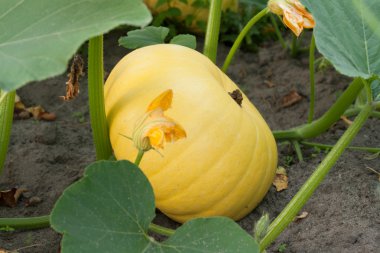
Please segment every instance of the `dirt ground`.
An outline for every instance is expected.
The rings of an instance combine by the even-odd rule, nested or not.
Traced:
[[[24,186],[28,191],[15,208],[0,206],[0,217],[29,217],[49,214],[55,202],[65,188],[80,178],[85,167],[96,159],[90,129],[86,78],[83,78],[80,96],[71,102],[62,102],[58,97],[65,94],[66,74],[44,81],[27,85],[17,92],[27,106],[41,105],[46,109],[57,114],[57,120],[52,122],[37,121],[32,119],[14,121],[10,145],[4,173],[0,178],[0,190]],[[356,151],[346,151],[302,211],[309,212],[306,218],[292,223],[269,248],[267,252],[377,252],[380,247],[380,183],[377,175],[370,171],[367,166],[379,171],[380,158],[368,159],[368,154]],[[308,58],[307,53],[295,60],[283,50],[278,43],[269,42],[261,46],[257,54],[239,52],[229,70],[229,75],[251,99],[273,130],[284,129],[304,123],[307,119],[308,103]],[[268,212],[272,220],[281,211],[321,161],[325,154],[308,147],[303,147],[305,161],[299,163],[292,149],[287,145],[279,145],[280,156],[279,163],[287,169],[289,180],[289,188],[279,193],[272,187],[262,203],[248,216],[238,223],[250,233],[254,223],[264,212]],[[22,252],[58,252],[60,236],[51,229],[41,229],[32,231],[0,232],[0,248]],[[330,69],[317,74],[317,102],[316,115],[319,116],[326,111],[350,80]],[[370,119],[353,143],[357,145],[380,147],[379,120]],[[109,72],[119,59],[126,54],[127,50],[117,46],[117,39],[120,34],[107,35],[105,41],[105,69]],[[333,145],[347,127],[340,121],[327,133],[317,138],[316,141]],[[282,98],[292,90],[296,90],[304,98],[299,102],[287,108],[282,108]],[[177,224],[159,214],[156,220],[159,224],[173,227]],[[38,197],[43,201],[33,206],[25,207],[26,200],[31,197]],[[228,47],[220,46],[219,58],[224,59]]]

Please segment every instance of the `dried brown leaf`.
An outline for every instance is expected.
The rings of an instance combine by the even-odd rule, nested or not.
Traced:
[[[288,107],[293,105],[297,103],[302,100],[302,97],[297,91],[293,90],[286,95],[282,98],[282,107]]]
[[[295,220],[293,221],[297,221],[303,219],[304,219],[310,214],[308,212],[304,211],[293,219]]]
[[[266,87],[271,88],[275,87],[275,84],[272,82],[268,80],[265,80],[264,83],[268,86]]]
[[[276,171],[276,175],[274,179],[273,184],[276,188],[276,191],[279,192],[284,190],[288,188],[288,177],[285,168],[281,167],[278,167]]]
[[[11,207],[15,207],[17,204],[19,198],[22,194],[22,193],[27,191],[26,189],[20,188],[11,188],[13,189],[2,191],[0,191],[0,205],[3,205]]]
[[[60,97],[65,101],[73,99],[79,95],[79,78],[84,75],[83,68],[84,70],[84,62],[80,55],[76,54],[73,59],[70,70],[70,72],[68,75],[69,79],[66,83],[66,95]]]
[[[343,122],[347,125],[349,126],[352,125],[353,122],[350,120],[345,116],[342,116],[340,117]]]

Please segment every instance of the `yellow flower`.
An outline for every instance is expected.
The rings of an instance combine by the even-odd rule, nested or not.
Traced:
[[[278,15],[282,15],[284,24],[291,29],[296,36],[299,36],[303,29],[304,28],[312,28],[315,26],[315,22],[312,16],[298,0],[269,0],[268,5],[269,10],[273,13]]]
[[[135,128],[133,132],[132,138],[135,145],[139,150],[147,151],[153,148],[156,149],[163,149],[166,142],[173,142],[186,137],[186,133],[184,129],[177,123],[172,119],[164,115],[164,111],[170,108],[171,104],[172,104],[173,92],[172,90],[167,90],[154,99],[150,104],[147,109],[146,113],[142,119],[137,123]]]

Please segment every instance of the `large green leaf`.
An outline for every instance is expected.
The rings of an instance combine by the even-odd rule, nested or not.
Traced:
[[[380,40],[366,20],[366,14],[365,9],[369,9],[374,13],[380,13],[380,0],[361,0],[359,4],[353,0],[336,1],[328,0],[301,0],[309,9],[316,20],[315,33],[316,43],[319,50],[335,67],[340,72],[348,76],[368,78],[374,75],[380,75]]]
[[[148,24],[151,19],[151,15],[141,0],[88,0],[84,1],[68,0],[0,0],[0,60],[1,64],[0,73],[0,89],[11,90],[18,88],[30,81],[41,80],[64,72],[68,61],[81,44],[87,39],[105,32],[121,24],[140,26]]]
[[[188,222],[178,229],[169,239],[162,243],[156,241],[148,235],[148,227],[155,215],[154,198],[153,191],[147,179],[138,167],[127,161],[101,161],[92,164],[85,171],[84,178],[67,188],[56,204],[51,215],[51,225],[56,231],[63,233],[62,248],[63,253],[79,252],[83,253],[104,252],[114,253],[125,252],[187,252],[202,252],[217,253],[222,252],[241,253],[259,252],[258,246],[254,239],[229,218],[208,218],[196,219]]]

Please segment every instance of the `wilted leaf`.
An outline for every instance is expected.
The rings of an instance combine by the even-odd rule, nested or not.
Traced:
[[[45,111],[45,110],[42,106],[38,106],[26,107],[21,100],[19,96],[16,96],[15,100],[14,113],[14,118],[17,119],[28,119],[32,117],[37,120],[53,121],[57,118],[56,117],[55,113]]]
[[[285,168],[280,166],[281,167],[278,167],[276,171],[276,175],[274,179],[273,184],[276,188],[276,191],[279,192],[284,190],[288,188],[288,179],[287,174]]]
[[[17,1],[13,0],[1,0],[0,16],[1,20],[0,33],[0,89],[8,90],[14,90],[31,81],[41,80],[64,72],[68,61],[83,42],[90,38],[104,33],[122,24],[141,26],[147,25],[151,21],[151,16],[148,10],[141,0],[88,0],[84,1],[62,0]]]
[[[293,90],[291,92],[286,95],[282,98],[282,107],[288,107],[293,105],[297,103],[301,100],[302,100],[302,96],[299,95],[297,91]]]
[[[196,219],[189,221],[179,228],[169,239],[161,244],[148,235],[148,227],[155,215],[154,197],[152,188],[147,179],[138,167],[127,161],[101,161],[92,164],[86,169],[83,178],[66,189],[56,204],[51,215],[51,224],[54,229],[63,235],[61,247],[62,253],[73,252],[90,253],[97,252],[117,253],[122,252],[187,252],[202,252],[217,253],[222,252],[241,253],[260,252],[257,243],[233,221],[227,218],[208,218]]]
[[[295,220],[293,221],[297,221],[303,219],[304,219],[310,214],[308,212],[304,211],[293,219]]]
[[[68,75],[69,79],[66,83],[66,95],[60,97],[64,100],[69,100],[73,99],[79,95],[79,88],[80,86],[79,81],[80,77],[84,75],[84,70],[83,72],[84,66],[84,62],[82,58],[79,54],[76,54],[73,58],[69,73]]]
[[[22,193],[27,191],[26,189],[20,188],[11,188],[13,189],[2,191],[0,191],[0,205],[4,205],[9,207],[13,207],[17,206],[17,204],[18,200]]]
[[[349,126],[352,125],[353,122],[350,120],[345,116],[342,116],[340,117],[343,122],[347,125]]]

